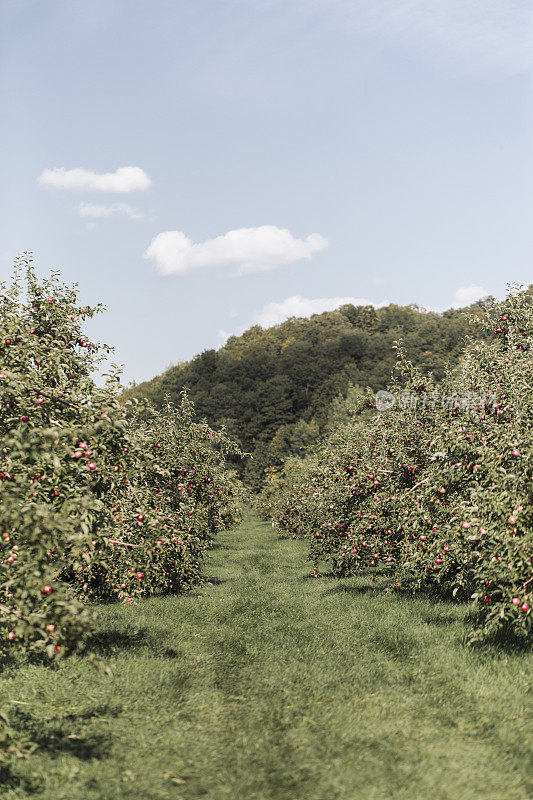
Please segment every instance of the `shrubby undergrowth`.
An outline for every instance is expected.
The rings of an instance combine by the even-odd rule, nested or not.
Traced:
[[[98,387],[92,376],[110,348],[90,342],[82,325],[102,309],[80,306],[76,289],[62,285],[57,275],[48,280],[38,280],[27,256],[18,262],[12,284],[0,287],[0,506],[1,510],[0,605],[0,659],[18,650],[45,654],[53,660],[83,649],[84,637],[95,625],[94,615],[86,601],[106,598],[130,602],[136,597],[188,588],[200,582],[203,557],[217,531],[240,520],[243,491],[238,481],[225,468],[226,454],[240,455],[237,447],[225,436],[193,421],[193,408],[185,394],[177,406],[168,405],[160,411],[145,410],[142,421],[135,403],[121,403],[118,375],[110,374],[104,387]],[[0,716],[4,754],[17,749],[6,719]]]
[[[363,420],[360,413],[375,403],[372,395],[360,405],[353,423],[336,429],[316,455],[305,460],[282,497],[275,498],[274,521],[280,534],[307,538],[316,570],[325,562],[336,575],[388,572],[391,587],[401,591],[431,591],[459,599],[472,599],[477,614],[471,641],[502,635],[524,640],[532,634],[531,594],[533,590],[533,294],[514,289],[502,303],[487,302],[483,316],[477,314],[473,322],[482,325],[489,337],[468,342],[460,365],[439,385],[417,371],[400,350],[391,389],[396,404]]]

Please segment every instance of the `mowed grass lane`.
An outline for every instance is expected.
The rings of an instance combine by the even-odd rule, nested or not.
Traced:
[[[27,665],[2,674],[0,703],[10,699],[15,721],[40,745],[39,753],[6,776],[0,795],[7,800],[30,797],[58,800],[193,800],[337,800],[529,800],[532,796],[532,654],[508,654],[489,648],[474,651],[465,647],[465,608],[387,595],[366,580],[312,579],[303,542],[277,540],[270,526],[250,517],[237,531],[222,535],[207,565],[213,583],[193,594],[100,608],[101,626],[93,644],[98,653],[116,666],[111,679],[77,658],[56,668]]]

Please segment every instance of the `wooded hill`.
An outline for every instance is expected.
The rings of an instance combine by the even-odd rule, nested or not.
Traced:
[[[447,310],[442,313],[428,312],[415,306],[400,306],[392,304],[384,308],[343,306],[337,310],[314,315],[310,318],[294,318],[271,328],[252,327],[240,336],[231,336],[223,347],[204,351],[189,362],[172,367],[159,376],[126,390],[125,396],[145,397],[159,407],[166,395],[176,402],[183,388],[187,387],[199,417],[218,427],[225,425],[230,435],[239,441],[243,449],[255,455],[245,468],[245,477],[252,486],[259,487],[266,466],[277,463],[289,455],[300,455],[321,436],[331,423],[331,415],[351,390],[368,387],[375,391],[386,387],[395,361],[394,341],[401,339],[408,357],[425,372],[432,371],[438,379],[443,377],[448,361],[453,365],[458,360],[467,332],[472,332],[463,310]],[[469,310],[481,310],[481,303],[476,303]]]

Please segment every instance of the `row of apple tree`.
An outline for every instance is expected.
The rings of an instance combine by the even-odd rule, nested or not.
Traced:
[[[217,532],[239,520],[244,490],[225,465],[226,455],[239,455],[238,449],[224,434],[194,422],[194,409],[185,394],[177,406],[168,405],[160,411],[120,403],[118,375],[109,374],[103,387],[93,378],[109,349],[91,342],[83,327],[102,307],[80,306],[77,290],[63,285],[56,274],[46,281],[38,279],[28,257],[18,262],[11,284],[0,286],[0,545],[0,658],[7,659],[17,651],[46,653],[52,659],[83,650],[85,637],[94,628],[94,601],[114,599],[125,602],[155,593],[174,593],[201,582],[203,558]],[[3,736],[3,747],[9,749],[9,736]]]
[[[316,454],[288,472],[287,487],[271,500],[274,523],[280,534],[307,538],[316,573],[323,565],[337,575],[387,575],[391,590],[429,593],[473,602],[476,611],[471,641],[497,637],[526,639],[532,635],[533,548],[533,293],[514,287],[503,302],[487,301],[473,320],[485,328],[490,337],[466,343],[461,364],[439,385],[413,368],[399,348],[397,367],[388,392],[367,398],[356,411],[353,422],[334,431]]]

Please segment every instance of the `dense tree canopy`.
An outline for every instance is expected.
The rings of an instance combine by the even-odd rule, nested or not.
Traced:
[[[246,466],[248,480],[255,486],[260,485],[266,465],[279,463],[288,455],[301,455],[303,447],[313,444],[329,425],[332,401],[355,387],[379,389],[387,385],[395,359],[393,343],[401,338],[407,357],[425,374],[432,371],[437,381],[444,376],[447,361],[455,363],[459,358],[469,326],[465,316],[460,310],[449,310],[442,313],[428,312],[415,306],[400,306],[392,304],[383,308],[344,306],[335,311],[314,315],[310,319],[294,318],[266,330],[256,325],[240,336],[232,336],[219,351],[206,350],[191,361],[171,368],[156,378],[129,389],[125,396],[145,397],[160,407],[166,394],[176,400],[183,388],[187,386],[200,418],[204,417],[213,425],[225,425],[228,431],[254,458]]]

